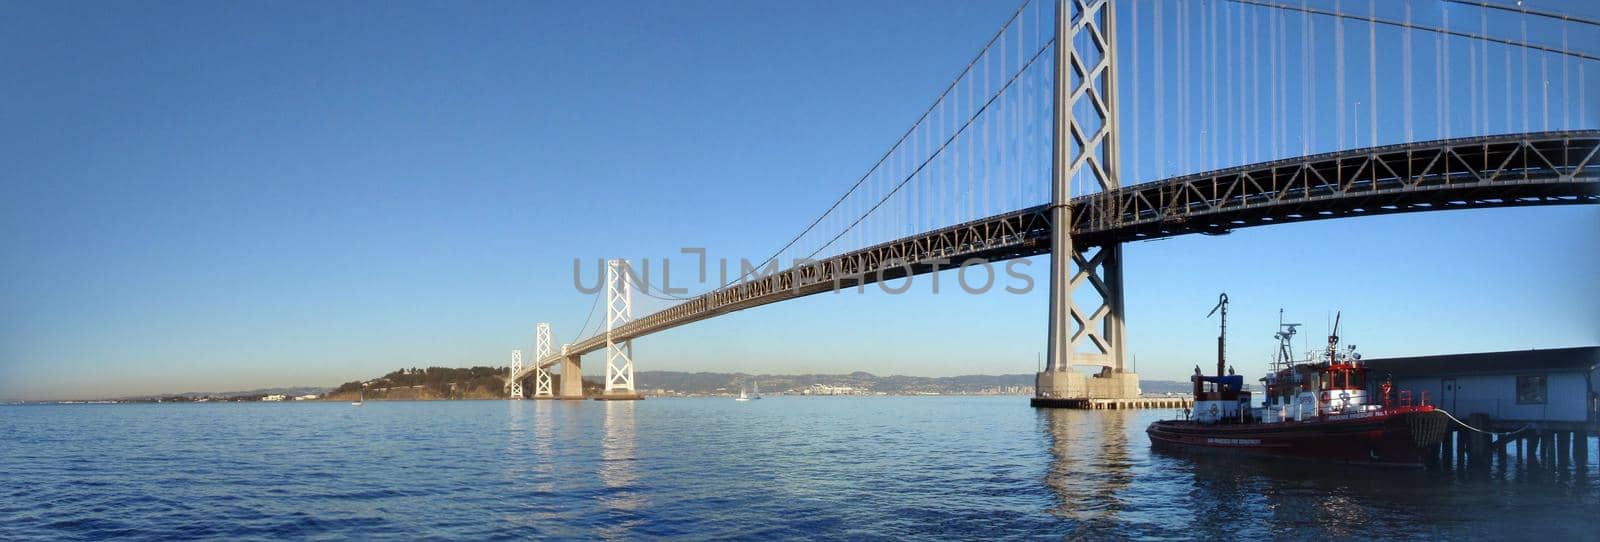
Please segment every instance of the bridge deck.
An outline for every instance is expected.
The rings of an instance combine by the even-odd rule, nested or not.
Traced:
[[[1451,139],[1344,151],[1231,168],[1131,186],[1072,200],[1074,245],[1084,247],[1197,233],[1221,234],[1239,228],[1302,221],[1395,213],[1494,207],[1600,203],[1600,131],[1590,130]],[[791,268],[712,291],[628,323],[614,331],[615,340],[636,338],[731,312],[802,296],[946,269],[972,257],[996,261],[1048,253],[1051,228],[1048,206],[1041,205],[943,228]],[[606,337],[601,332],[567,347],[570,354],[583,354],[604,348]],[[536,361],[523,373],[560,362],[559,353]]]

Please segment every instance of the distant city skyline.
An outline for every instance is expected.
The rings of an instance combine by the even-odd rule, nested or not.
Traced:
[[[189,4],[69,6],[35,2],[0,7],[1,66],[15,83],[0,111],[7,166],[0,212],[0,400],[70,399],[338,384],[404,367],[507,365],[512,348],[531,354],[535,322],[551,321],[557,344],[574,339],[594,301],[572,288],[572,259],[683,257],[680,246],[706,247],[713,257],[763,259],[839,195],[906,127],[1015,8],[1014,4],[939,1],[803,6],[758,3],[590,4],[470,4],[451,7],[450,17],[418,5]],[[1600,345],[1600,206],[1559,206],[1392,215],[1242,229],[1225,236],[1189,236],[1126,245],[1127,323],[1132,367],[1146,380],[1178,380],[1214,359],[1216,321],[1204,317],[1222,290],[1231,297],[1229,355],[1239,372],[1255,376],[1270,357],[1280,307],[1312,348],[1323,342],[1332,314],[1343,311],[1343,336],[1369,357]],[[927,292],[933,277],[919,276],[908,294],[889,296],[875,287],[799,299],[716,318],[635,341],[637,369],[792,374],[865,371],[880,375],[944,376],[1032,372],[1044,350],[1048,258],[1034,258],[1027,272],[1037,283],[1030,295],[962,293],[952,270],[940,274],[941,294]],[[1588,108],[1554,115],[1559,127],[1600,128],[1594,90],[1576,96]],[[1168,168],[1147,157],[1137,159],[1146,181]],[[603,372],[603,358],[586,356],[585,374]],[[636,316],[667,302],[641,298]],[[1593,36],[1573,36],[1572,47],[1594,48]]]

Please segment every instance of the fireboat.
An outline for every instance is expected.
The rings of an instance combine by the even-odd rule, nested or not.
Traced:
[[[1423,467],[1426,449],[1444,438],[1450,420],[1429,403],[1426,392],[1414,399],[1407,391],[1395,392],[1387,379],[1378,387],[1378,398],[1370,398],[1367,390],[1368,370],[1353,344],[1341,350],[1338,329],[1340,316],[1336,316],[1326,348],[1308,353],[1304,361],[1293,362],[1292,340],[1300,323],[1284,323],[1280,309],[1279,330],[1274,336],[1280,343],[1264,379],[1264,395],[1260,406],[1251,406],[1252,392],[1244,388],[1244,378],[1225,365],[1227,296],[1224,292],[1210,314],[1222,311],[1215,376],[1204,376],[1197,365],[1192,379],[1194,400],[1192,413],[1185,412],[1185,419],[1156,421],[1146,429],[1153,448],[1262,456],[1274,456],[1390,467]]]

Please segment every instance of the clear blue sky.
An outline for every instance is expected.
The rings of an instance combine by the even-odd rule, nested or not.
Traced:
[[[1016,6],[1013,2],[921,1],[860,3],[675,2],[671,3],[8,3],[0,7],[0,251],[0,399],[38,399],[336,384],[405,366],[507,364],[511,348],[532,349],[534,322],[551,321],[559,343],[582,326],[593,298],[572,291],[571,258],[669,256],[683,246],[708,246],[714,256],[763,258],[841,193],[898,137]],[[1322,222],[1135,244],[1126,249],[1130,339],[1139,370],[1148,378],[1179,378],[1211,355],[1215,322],[1202,318],[1221,290],[1233,298],[1233,356],[1252,371],[1268,356],[1279,306],[1318,336],[1332,310],[1344,310],[1349,337],[1371,356],[1600,344],[1600,208],[1589,206],[1433,213]],[[853,371],[929,375],[1031,372],[1046,335],[1043,282],[1031,295],[941,293],[824,295],[751,310],[636,341],[638,369],[783,373]],[[1595,128],[1600,65],[1587,71],[1586,112],[1556,119]],[[1159,169],[1153,158],[1133,151],[1146,179]],[[603,359],[589,357],[585,372],[602,371]],[[1569,38],[1594,50],[1593,33]]]

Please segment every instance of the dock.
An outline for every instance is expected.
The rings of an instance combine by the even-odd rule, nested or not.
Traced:
[[[1107,398],[1059,398],[1033,397],[1030,401],[1030,406],[1038,408],[1061,408],[1091,410],[1163,409],[1170,409],[1191,408],[1194,400],[1190,397],[1170,397]]]

